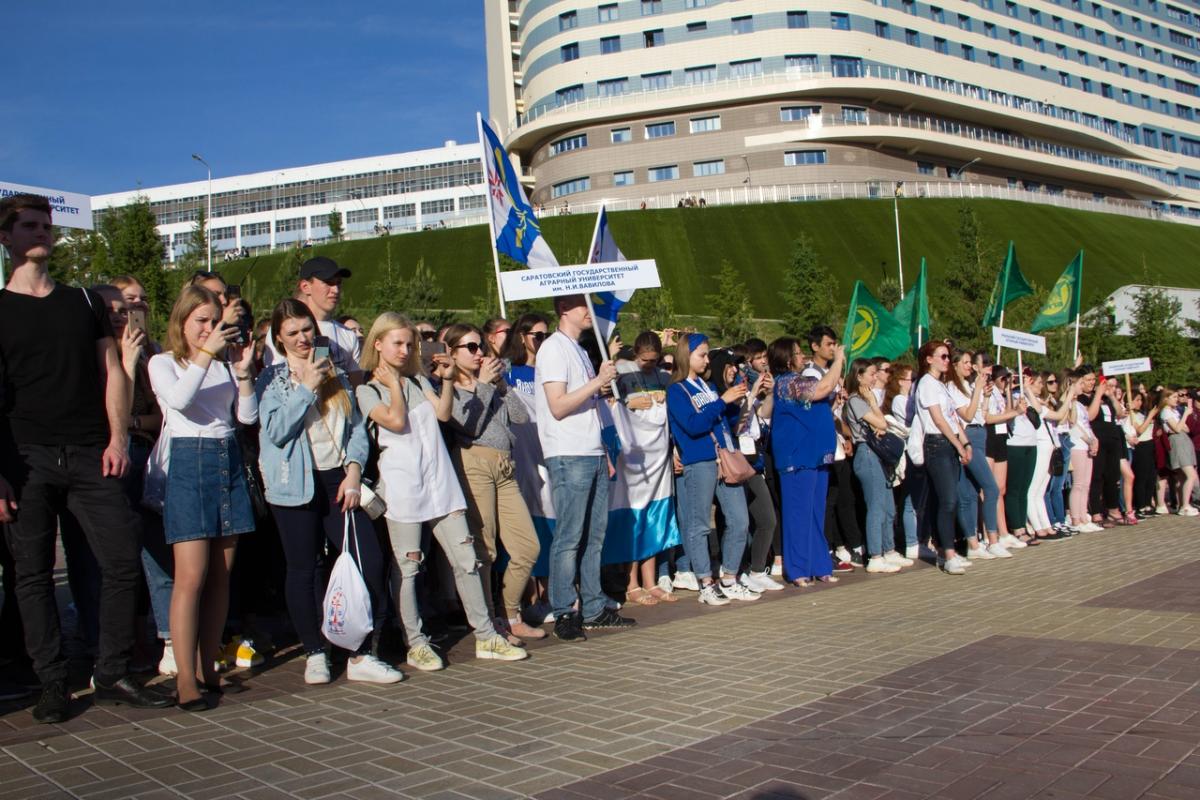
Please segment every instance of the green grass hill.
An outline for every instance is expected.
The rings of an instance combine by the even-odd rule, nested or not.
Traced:
[[[781,276],[789,261],[793,241],[801,232],[808,234],[839,283],[838,298],[846,302],[857,278],[874,288],[883,277],[897,275],[893,204],[886,200],[841,200],[820,202],[618,212],[609,215],[614,237],[628,258],[654,258],[681,315],[707,314],[705,300],[725,259],[741,272],[758,317],[777,318],[782,315]],[[1014,239],[1024,275],[1044,288],[1050,287],[1080,247],[1085,249],[1084,299],[1126,284],[1142,282],[1145,273],[1154,284],[1200,288],[1200,226],[1140,219],[1011,201],[912,199],[900,201],[905,284],[915,279],[921,257],[927,258],[931,283],[938,282],[957,243],[958,208],[966,201],[976,210],[986,238],[994,243],[1000,260],[1007,240]],[[369,306],[368,287],[389,264],[403,277],[411,275],[422,258],[443,287],[442,303],[448,308],[469,309],[486,284],[492,265],[486,225],[321,245],[306,253],[328,255],[354,271],[343,301],[350,308]],[[561,263],[580,263],[585,257],[595,220],[591,214],[543,219],[542,230]],[[256,259],[253,287],[280,286],[286,253],[279,252]],[[240,281],[249,260],[226,265],[228,280]]]

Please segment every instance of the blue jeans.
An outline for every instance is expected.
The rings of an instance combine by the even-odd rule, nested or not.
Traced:
[[[601,555],[607,526],[609,486],[606,456],[555,456],[546,459],[556,517],[556,524],[549,554],[549,598],[555,617],[573,613],[572,607],[576,599],[575,580],[578,573],[582,614],[585,620],[595,619],[604,610],[605,599],[600,580]]]
[[[856,446],[853,464],[854,473],[862,486],[866,508],[866,527],[865,536],[868,555],[872,558],[894,550],[894,535],[895,507],[893,494],[879,458],[866,443],[861,443]]]
[[[1046,497],[1046,505],[1048,518],[1052,525],[1066,523],[1066,511],[1064,501],[1064,490],[1069,472],[1067,468],[1070,463],[1070,453],[1069,446],[1060,445],[1060,451],[1062,455],[1064,467],[1061,475],[1051,475]]]
[[[967,539],[974,539],[977,528],[979,512],[979,492],[983,491],[983,515],[987,533],[998,532],[997,509],[999,498],[999,488],[986,459],[986,428],[970,426],[965,430],[972,449],[972,459],[960,473],[958,484],[958,504],[957,515],[959,527]]]
[[[925,469],[930,496],[934,501],[930,509],[934,514],[938,544],[948,556],[953,556],[955,545],[955,515],[957,500],[957,488],[961,470],[958,454],[953,444],[943,434],[927,434],[923,441]]]
[[[684,466],[683,473],[677,482],[677,496],[683,525],[682,530],[683,546],[693,571],[699,579],[713,576],[707,538],[710,533],[710,514],[714,495],[725,518],[726,528],[721,542],[722,566],[727,575],[736,576],[740,567],[748,539],[749,517],[745,500],[745,490],[740,486],[729,486],[719,481],[716,460],[698,462]]]
[[[170,639],[169,610],[173,586],[173,555],[165,540],[161,514],[141,506],[144,472],[152,447],[150,443],[138,436],[131,436],[129,443],[130,468],[122,483],[131,505],[139,514],[142,520],[143,532],[141,558],[158,635],[163,640]]]

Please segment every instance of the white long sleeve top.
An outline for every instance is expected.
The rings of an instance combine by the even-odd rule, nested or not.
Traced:
[[[241,396],[232,372],[224,363],[214,360],[206,370],[193,362],[181,367],[170,352],[151,357],[148,367],[152,387],[164,416],[165,425],[173,437],[226,438],[234,433],[233,409],[236,399],[237,419],[244,424],[254,424],[258,418],[258,406],[256,394]]]

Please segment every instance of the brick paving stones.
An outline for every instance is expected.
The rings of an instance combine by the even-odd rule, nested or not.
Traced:
[[[25,708],[0,704],[0,798],[63,797],[373,798],[378,797],[687,797],[824,798],[867,800],[911,798],[1200,798],[1200,606],[1196,593],[1200,562],[1164,564],[1163,553],[1190,553],[1200,522],[1172,517],[1023,551],[1007,562],[984,562],[959,579],[922,567],[894,576],[855,575],[837,586],[779,592],[759,602],[720,609],[700,607],[689,592],[681,603],[629,610],[642,624],[634,632],[596,634],[586,644],[534,643],[529,662],[475,663],[466,640],[450,652],[451,668],[388,688],[336,681],[327,687],[304,687],[298,660],[286,654],[246,680],[251,689],[203,715],[92,709],[84,691],[75,703],[79,714],[63,726],[35,726]]]

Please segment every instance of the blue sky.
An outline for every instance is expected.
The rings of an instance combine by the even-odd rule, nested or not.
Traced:
[[[476,137],[474,112],[487,110],[482,0],[390,0],[365,4],[306,0],[250,0],[200,3],[171,0],[68,0],[58,3],[5,3],[4,27],[24,35],[5,35],[4,60],[10,69],[4,92],[4,123],[0,138],[0,180],[93,194],[200,179],[205,173],[189,156],[201,152],[219,176],[439,146],[446,140],[470,141]]]

